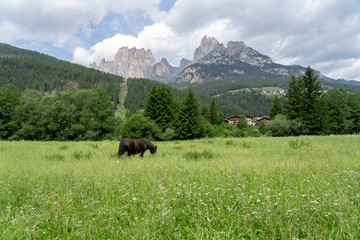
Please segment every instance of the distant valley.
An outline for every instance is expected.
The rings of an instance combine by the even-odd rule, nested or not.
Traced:
[[[183,59],[178,67],[171,66],[164,57],[159,63],[154,59],[151,50],[121,47],[112,61],[102,60],[98,66],[94,63],[89,68],[68,62],[59,60],[53,57],[28,50],[16,48],[7,44],[0,44],[0,87],[9,83],[17,86],[21,90],[37,90],[46,96],[75,90],[95,88],[100,85],[104,88],[111,97],[115,105],[119,106],[125,101],[125,109],[139,110],[143,107],[148,93],[155,80],[163,83],[172,85],[178,100],[181,101],[183,94],[181,90],[191,84],[198,96],[201,107],[208,107],[213,97],[218,105],[218,109],[225,115],[244,113],[254,116],[262,116],[267,115],[271,106],[273,95],[266,95],[258,91],[244,91],[240,89],[278,88],[286,89],[292,74],[298,75],[304,73],[305,68],[297,65],[289,66],[274,63],[270,58],[247,46],[242,42],[230,42],[225,46],[212,37],[204,36],[199,47],[195,49],[192,60]],[[324,89],[341,88],[346,91],[360,93],[360,83],[355,81],[338,80],[330,79],[316,71]],[[123,82],[124,77],[128,79],[127,88]]]

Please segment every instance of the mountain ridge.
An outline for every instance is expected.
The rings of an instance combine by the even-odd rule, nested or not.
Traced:
[[[219,80],[233,76],[237,76],[246,75],[246,64],[257,68],[262,72],[277,76],[280,78],[285,77],[289,77],[294,74],[299,75],[304,74],[306,68],[299,65],[284,65],[273,62],[271,58],[248,46],[243,41],[229,41],[226,46],[213,37],[209,37],[205,35],[201,40],[200,44],[194,51],[193,60],[182,59],[179,66],[174,66],[170,65],[166,58],[162,58],[160,62],[156,62],[150,49],[145,50],[144,48],[139,49],[124,47],[120,48],[112,61],[106,61],[102,59],[98,67],[95,63],[89,65],[89,67],[102,71],[114,74],[120,75],[126,78],[147,78],[166,83],[172,83],[179,84],[186,83],[191,84],[198,83],[202,83],[206,81]],[[329,78],[321,74],[319,71],[315,70],[316,74],[322,79],[335,83],[352,84],[357,85],[355,81],[337,80]],[[209,74],[201,67],[216,65],[217,70],[222,65],[221,74]],[[225,72],[226,68],[231,68],[231,71]]]

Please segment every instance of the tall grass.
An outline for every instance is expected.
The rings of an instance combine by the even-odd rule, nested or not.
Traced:
[[[224,139],[203,139],[190,141],[158,142],[158,153],[152,157],[148,151],[143,157],[116,157],[118,142],[0,142],[0,239],[36,239],[71,238],[90,239],[239,239],[243,238],[260,239],[360,239],[360,138],[356,136],[331,136],[326,137],[272,138]]]

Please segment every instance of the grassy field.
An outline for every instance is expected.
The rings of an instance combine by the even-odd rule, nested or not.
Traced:
[[[360,136],[327,136],[321,137],[225,139],[221,138],[188,141],[158,142],[158,155],[151,156],[148,151],[144,157],[117,158],[118,142],[0,142],[0,239],[202,239],[360,239]]]

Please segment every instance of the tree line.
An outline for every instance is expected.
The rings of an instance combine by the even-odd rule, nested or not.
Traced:
[[[275,98],[270,111],[270,118],[273,119],[267,127],[269,135],[275,136],[296,135],[316,135],[339,134],[358,134],[360,121],[360,96],[355,93],[349,93],[341,89],[333,89],[324,93],[317,77],[314,73],[314,70],[308,67],[304,75],[298,77],[294,76],[290,79],[284,105],[281,104],[278,98]]]
[[[21,93],[15,85],[6,85],[0,88],[0,139],[9,140],[48,140],[65,141],[76,140],[74,141],[112,139],[118,135],[120,124],[119,120],[115,118],[113,109],[114,107],[110,97],[102,87],[89,90],[83,90],[61,94],[49,97],[42,96],[40,92],[35,90],[27,90]]]
[[[225,124],[224,119],[215,98],[211,98],[207,105],[201,105],[194,90],[190,87],[177,96],[175,90],[171,86],[155,82],[151,83],[142,112],[138,111],[124,120],[115,117],[114,105],[105,89],[101,87],[94,89],[63,93],[47,97],[43,96],[39,91],[33,90],[20,91],[18,87],[10,84],[2,86],[0,90],[0,139],[9,140],[53,140],[68,141],[118,139],[122,137],[145,138],[157,140],[192,139],[196,138],[222,136],[242,137],[267,135],[274,136],[334,134],[358,134],[360,121],[360,95],[341,90],[331,90],[324,93],[314,71],[309,67],[303,76],[291,77],[285,101],[275,97],[269,112],[270,122],[256,127],[248,126],[244,112],[237,126]],[[139,94],[144,96],[145,91]]]
[[[143,113],[136,113],[124,122],[122,129],[122,136],[133,138],[146,138],[158,140],[191,139],[206,137],[224,136],[225,137],[231,136],[235,137],[256,136],[262,135],[258,130],[247,125],[248,124],[235,126],[225,124],[223,116],[219,110],[213,98],[209,109],[205,107],[201,108],[195,92],[190,85],[184,97],[179,102],[175,99],[173,90],[170,86],[159,83],[154,83],[147,98]]]

